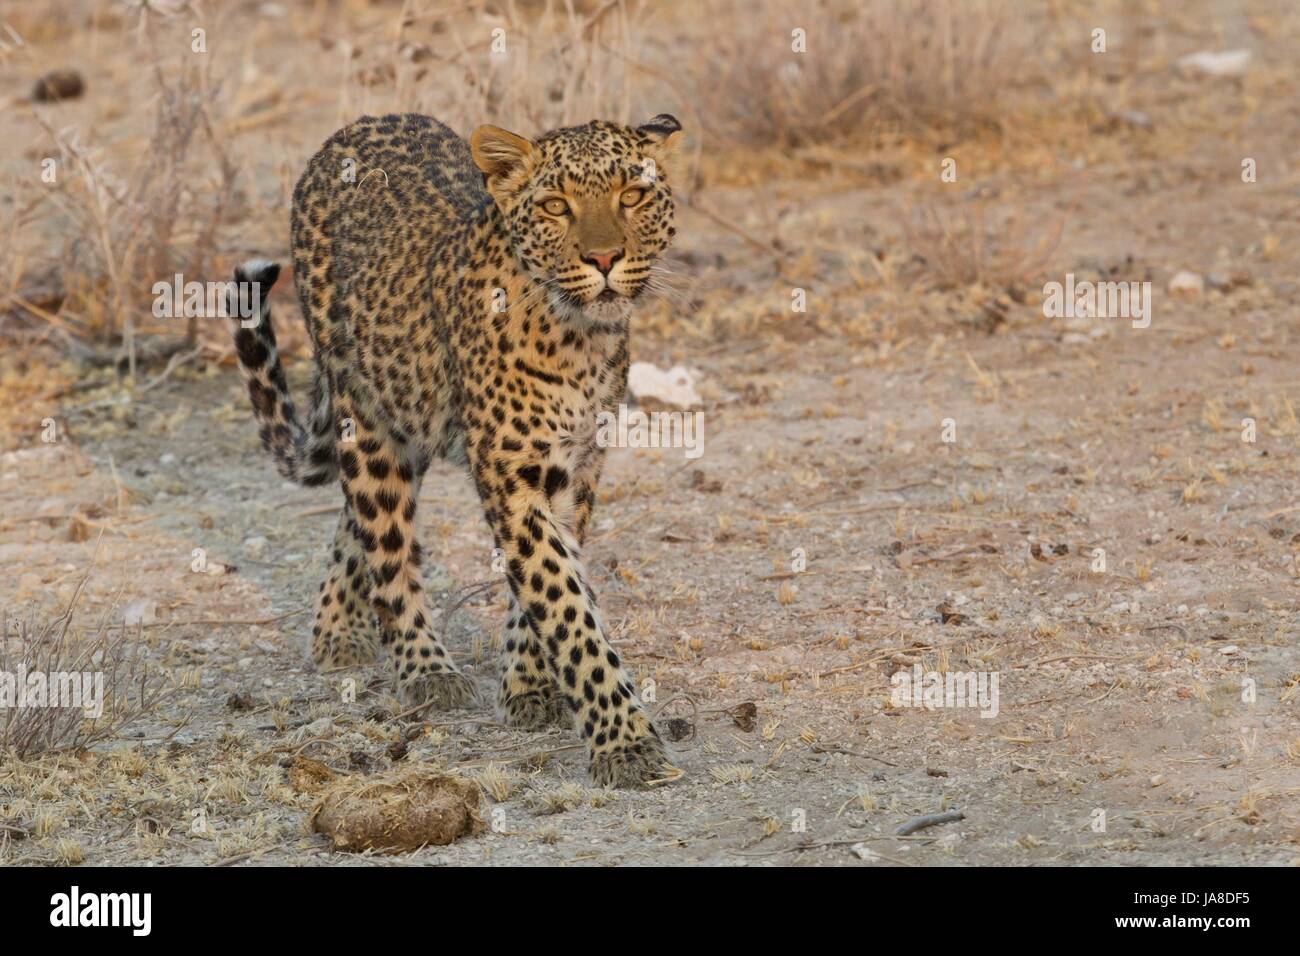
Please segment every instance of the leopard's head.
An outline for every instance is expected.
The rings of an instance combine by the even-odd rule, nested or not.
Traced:
[[[523,269],[548,288],[553,305],[572,316],[592,320],[626,315],[631,303],[655,285],[657,263],[674,236],[673,156],[682,134],[679,121],[663,113],[637,128],[601,121],[555,130],[533,141],[494,126],[480,126],[469,140],[474,161],[485,176],[485,185],[506,223],[514,253]]]

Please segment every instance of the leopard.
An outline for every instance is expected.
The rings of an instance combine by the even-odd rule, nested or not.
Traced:
[[[666,112],[637,127],[600,119],[530,137],[483,124],[466,139],[430,115],[363,116],[339,130],[314,154],[294,189],[290,215],[292,278],[312,346],[308,403],[299,415],[277,346],[268,298],[281,264],[264,258],[237,266],[230,288],[257,304],[251,319],[235,323],[234,345],[262,442],[283,479],[309,488],[339,482],[343,499],[326,575],[316,599],[310,656],[322,672],[368,664],[388,653],[396,698],[411,704],[463,709],[482,702],[475,681],[456,664],[440,636],[425,585],[416,523],[421,484],[434,460],[462,467],[474,485],[508,591],[496,709],[506,725],[530,731],[571,723],[586,746],[589,778],[598,786],[639,788],[681,775],[611,639],[583,556],[605,454],[596,423],[626,398],[631,324],[639,307],[662,289],[666,253],[676,234],[673,186],[679,179],[681,123]]]

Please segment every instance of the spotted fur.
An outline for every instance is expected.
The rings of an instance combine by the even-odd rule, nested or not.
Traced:
[[[665,750],[607,633],[582,557],[604,453],[596,444],[597,415],[615,408],[626,390],[629,318],[674,234],[671,180],[679,123],[664,114],[637,128],[600,121],[553,131],[533,141],[494,127],[479,127],[468,143],[431,117],[404,115],[362,119],[334,134],[312,160],[295,190],[292,217],[294,279],[315,349],[315,391],[308,427],[299,424],[278,359],[268,310],[257,327],[236,332],[236,344],[263,439],[285,477],[310,485],[339,477],[346,501],[318,604],[312,651],[321,668],[347,666],[369,659],[379,644],[392,655],[397,689],[410,701],[468,704],[476,694],[437,637],[422,589],[415,521],[420,482],[435,457],[467,464],[497,547],[505,551],[510,597],[498,707],[511,725],[534,728],[568,715],[589,747],[591,777],[599,784],[638,785],[661,776],[670,767]],[[270,289],[277,267],[253,262],[235,276]]]

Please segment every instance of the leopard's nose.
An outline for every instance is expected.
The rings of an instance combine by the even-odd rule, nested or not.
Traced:
[[[623,258],[624,253],[621,248],[601,251],[589,251],[582,256],[582,261],[594,266],[604,275],[608,274],[614,263]]]

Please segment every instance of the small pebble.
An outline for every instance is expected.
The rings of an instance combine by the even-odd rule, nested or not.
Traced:
[[[302,729],[302,733],[303,737],[320,737],[326,738],[334,736],[334,725],[331,718],[327,717],[323,717],[306,725]]]
[[[1204,292],[1204,281],[1200,275],[1183,269],[1175,274],[1169,282],[1168,291],[1174,296],[1184,298],[1199,298]]]

